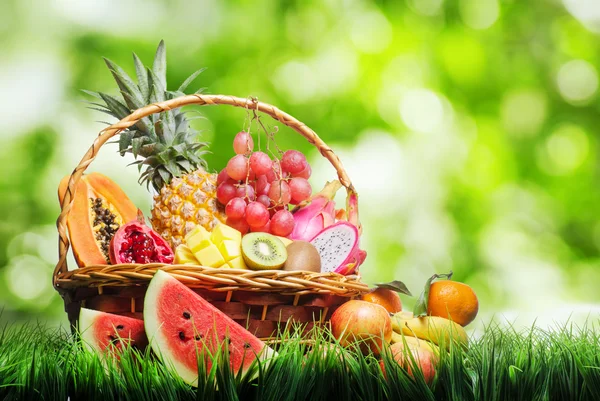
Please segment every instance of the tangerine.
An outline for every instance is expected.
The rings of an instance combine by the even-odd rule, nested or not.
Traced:
[[[447,280],[437,281],[431,284],[428,301],[427,315],[437,316],[449,319],[462,326],[466,326],[474,320],[478,312],[479,306],[478,298],[471,287],[463,283]]]
[[[366,294],[361,297],[362,300],[376,304],[384,307],[388,312],[392,313],[396,313],[402,311],[402,305],[400,297],[398,293],[392,290],[387,289],[383,288],[378,288]]]

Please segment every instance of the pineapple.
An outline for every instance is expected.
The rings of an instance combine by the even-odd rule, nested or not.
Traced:
[[[132,153],[137,160],[133,164],[137,165],[141,173],[139,181],[153,187],[155,191],[151,220],[153,228],[175,248],[184,241],[185,235],[199,224],[210,231],[220,222],[226,221],[223,210],[216,199],[216,174],[207,172],[205,161],[201,158],[206,152],[207,143],[197,141],[198,133],[190,127],[187,115],[180,108],[147,117],[120,134],[119,143],[119,154]],[[103,103],[92,103],[93,108],[121,119],[125,117],[135,110],[148,104],[163,101],[184,95],[185,88],[204,70],[195,71],[176,91],[166,91],[166,48],[162,40],[157,49],[152,68],[145,67],[135,53],[133,55],[137,78],[137,85],[123,69],[107,59],[104,59],[121,92],[122,100],[107,94],[85,91],[98,99]]]

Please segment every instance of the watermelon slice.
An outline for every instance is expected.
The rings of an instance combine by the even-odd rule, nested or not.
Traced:
[[[104,356],[108,352],[118,356],[118,352],[128,345],[141,349],[145,348],[148,344],[143,320],[102,312],[84,308],[81,307],[79,319],[80,336],[84,345],[88,350],[95,351]]]
[[[150,282],[144,301],[144,319],[146,331],[153,351],[174,368],[184,381],[192,385],[197,385],[198,373],[198,355],[205,355],[207,371],[212,367],[211,358],[206,356],[215,356],[218,351],[224,349],[224,339],[228,340],[229,361],[233,372],[245,374],[255,359],[265,360],[273,355],[274,351],[245,329],[200,296],[167,273],[159,270]]]

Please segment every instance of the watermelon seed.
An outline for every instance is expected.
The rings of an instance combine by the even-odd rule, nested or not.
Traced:
[[[188,312],[183,312],[183,317],[186,319],[190,319],[191,317],[190,313]]]
[[[179,337],[181,340],[185,340],[185,335],[183,331],[180,331],[179,333]]]
[[[124,326],[122,325],[117,325],[116,328],[118,330],[123,330],[124,328]]]
[[[203,337],[202,335],[198,335],[195,337],[196,341],[200,341]]]
[[[244,348],[248,349],[251,348],[251,345],[247,342],[244,343]]]

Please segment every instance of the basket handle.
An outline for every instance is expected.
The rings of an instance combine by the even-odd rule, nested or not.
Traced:
[[[340,181],[349,194],[357,194],[339,158],[327,144],[310,128],[290,115],[269,104],[252,99],[221,95],[210,95],[195,94],[178,97],[164,102],[151,104],[136,110],[131,114],[118,122],[102,130],[91,146],[72,173],[69,180],[65,195],[61,204],[61,212],[57,220],[57,226],[59,237],[59,260],[54,270],[53,277],[53,283],[56,289],[56,279],[57,275],[68,271],[66,257],[70,244],[67,234],[67,217],[72,207],[75,189],[84,172],[96,157],[99,150],[109,139],[133,125],[143,118],[150,115],[193,104],[202,105],[216,105],[220,104],[256,110],[268,115],[285,125],[293,129],[305,138],[320,151],[321,155],[327,159],[336,170]]]

